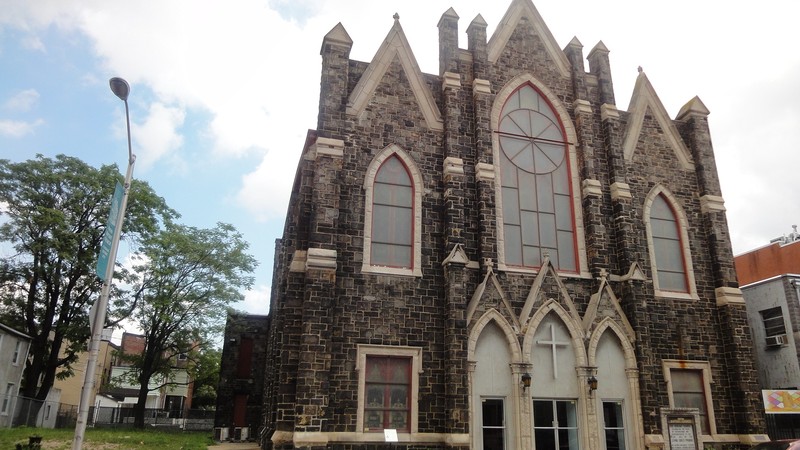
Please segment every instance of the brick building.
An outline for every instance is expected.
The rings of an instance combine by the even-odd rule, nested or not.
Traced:
[[[763,392],[769,436],[775,439],[800,437],[800,381],[800,236],[795,225],[792,232],[787,235],[774,239],[767,245],[736,256],[734,260],[746,303],[753,340],[759,384]]]
[[[226,437],[230,439],[244,440],[250,438],[250,430],[257,431],[262,422],[263,400],[263,387],[265,379],[266,359],[266,346],[270,320],[269,316],[228,313],[221,359],[220,378],[217,391],[217,404],[215,418],[215,427],[225,430],[218,433],[219,438]]]
[[[323,38],[321,90],[317,129],[309,132],[298,166],[283,236],[277,242],[267,355],[263,448],[367,449],[394,441],[397,449],[630,449],[745,445],[763,438],[764,422],[744,303],[738,285],[704,104],[695,96],[671,119],[641,68],[627,111],[617,107],[607,48],[600,41],[585,55],[577,37],[561,50],[531,0],[513,0],[490,39],[480,14],[467,27],[467,49],[458,48],[458,14],[450,8],[439,19],[439,74],[422,74],[397,18],[371,62],[350,60],[352,39],[340,23]]]

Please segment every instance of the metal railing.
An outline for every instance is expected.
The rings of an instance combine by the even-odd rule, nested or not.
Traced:
[[[7,407],[7,414],[0,416],[0,428],[23,426],[49,428],[75,428],[78,416],[78,407],[74,405],[68,405],[55,402],[42,401],[20,396],[10,398]],[[215,412],[206,410],[195,410],[157,409],[147,408],[144,414],[144,422],[146,427],[158,427],[196,431],[213,430]],[[96,427],[134,427],[135,413],[133,406],[120,406],[116,407],[90,407],[88,418],[88,425]]]

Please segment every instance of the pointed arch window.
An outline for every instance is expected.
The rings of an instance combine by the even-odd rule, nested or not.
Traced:
[[[686,270],[678,224],[675,214],[662,193],[654,198],[650,211],[650,222],[655,264],[655,270],[660,290],[679,292],[688,292],[688,285],[686,277]]]
[[[656,294],[662,296],[681,298],[697,298],[690,252],[688,245],[687,225],[685,217],[676,200],[670,193],[661,187],[657,187],[650,194],[646,203],[645,214],[648,242],[652,267],[653,281]]]
[[[396,146],[390,146],[378,155],[370,165],[365,183],[366,192],[363,272],[372,272],[420,276],[420,234],[419,211],[421,200],[417,187],[421,185],[421,178],[412,159]]]
[[[567,139],[563,126],[549,102],[531,84],[525,84],[509,96],[501,111],[498,128],[503,242],[504,260],[506,265],[527,268],[539,268],[546,253],[557,269],[569,272],[578,272],[575,226]]]
[[[392,267],[407,268],[412,268],[413,230],[413,186],[408,172],[397,156],[392,156],[383,163],[377,173],[374,184],[372,212],[372,235],[371,258],[372,264]]]

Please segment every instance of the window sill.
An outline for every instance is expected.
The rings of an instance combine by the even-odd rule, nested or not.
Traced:
[[[699,296],[695,293],[683,293],[679,292],[663,291],[656,289],[654,295],[659,298],[667,298],[681,300],[699,300]]]
[[[417,277],[422,277],[421,270],[418,268],[411,269],[407,268],[398,268],[383,266],[368,265],[364,263],[361,270],[362,273],[390,275],[400,276]]]
[[[516,266],[508,266],[503,263],[498,263],[497,270],[509,273],[527,274],[536,275],[541,271],[541,267],[537,268],[528,268]],[[592,279],[591,273],[586,272],[577,273],[575,272],[564,272],[556,270],[557,274],[562,278],[587,279]]]

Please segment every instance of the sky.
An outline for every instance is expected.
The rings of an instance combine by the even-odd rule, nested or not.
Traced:
[[[256,314],[267,314],[275,240],[281,236],[291,185],[307,131],[316,127],[321,67],[320,49],[324,35],[340,21],[354,41],[350,58],[370,62],[393,24],[396,12],[422,72],[438,75],[438,20],[451,6],[459,16],[460,47],[466,48],[466,27],[480,13],[491,36],[511,1],[435,0],[240,0],[228,2],[205,0],[0,0],[0,158],[20,162],[42,154],[50,157],[61,154],[77,157],[94,166],[116,163],[124,173],[127,157],[124,104],[109,90],[108,79],[117,75],[128,80],[133,152],[138,156],[133,177],[148,182],[181,216],[182,224],[207,228],[219,222],[233,223],[250,244],[250,251],[260,262],[254,286],[234,308]],[[671,117],[696,95],[710,110],[709,122],[735,255],[751,250],[792,231],[791,225],[800,223],[800,203],[793,193],[798,170],[795,158],[800,150],[800,54],[796,49],[800,34],[796,23],[800,6],[793,0],[764,0],[756,4],[736,1],[540,0],[533,2],[562,49],[576,36],[587,54],[601,40],[609,50],[617,107],[627,111],[638,68],[642,67]]]

